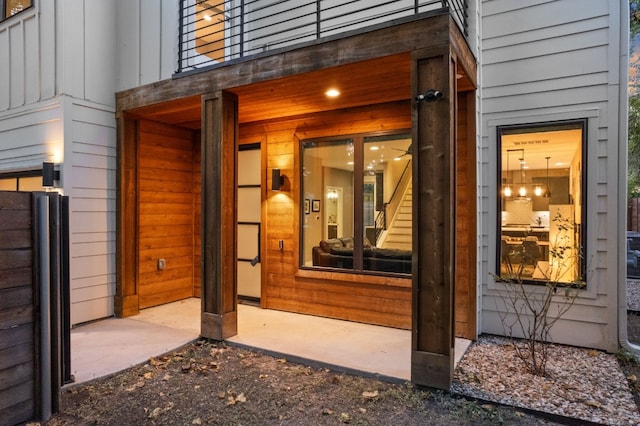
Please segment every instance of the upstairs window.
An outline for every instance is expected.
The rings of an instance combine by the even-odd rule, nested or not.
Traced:
[[[403,134],[357,135],[345,138],[310,140],[302,141],[302,187],[301,227],[302,231],[301,266],[343,272],[405,274],[411,274],[412,239],[411,160],[411,135]]]
[[[1,20],[4,20],[13,16],[32,6],[34,0],[0,0],[0,4],[2,5],[2,13]]]
[[[585,214],[584,199],[585,175],[586,120],[525,126],[507,126],[498,128],[499,158],[499,210],[500,214],[498,226],[498,275],[503,279],[513,279],[536,283],[551,281],[562,283],[571,283],[585,280],[584,250]]]

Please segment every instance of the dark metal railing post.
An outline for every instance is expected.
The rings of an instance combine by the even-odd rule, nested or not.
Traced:
[[[244,0],[241,0],[240,5],[240,57],[242,58],[244,55],[244,26],[245,20],[244,22],[245,14],[245,4]]]
[[[223,0],[225,11],[235,11],[230,15],[224,15],[225,31],[213,30],[212,24],[198,25],[197,7],[202,0],[180,0],[178,44],[179,42],[177,73],[194,68],[203,67],[223,62],[213,55],[207,46],[220,42],[224,43],[223,49],[234,50],[233,59],[241,59],[268,49],[294,46],[297,41],[306,42],[312,38],[319,39],[329,32],[333,34],[366,26],[383,19],[388,16],[389,21],[399,16],[403,19],[412,13],[416,15],[431,11],[442,13],[447,11],[464,34],[468,37],[468,25],[467,0],[417,0],[407,3],[396,0],[377,2],[362,0],[352,0],[340,3],[333,1],[331,5],[323,4],[321,0],[279,0],[268,3],[254,0]],[[205,7],[218,10],[215,6]],[[238,40],[240,47],[236,50]],[[229,22],[234,23],[227,28]]]
[[[178,73],[182,72],[183,57],[184,49],[183,45],[184,31],[184,4],[185,0],[180,0],[180,6],[179,29],[179,38],[178,43],[179,41],[178,58]]]
[[[316,0],[316,39],[319,39],[321,36],[321,7],[320,0]]]

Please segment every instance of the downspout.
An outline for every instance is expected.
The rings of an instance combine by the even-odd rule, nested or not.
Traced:
[[[623,195],[618,201],[618,239],[617,250],[622,255],[618,256],[618,340],[621,347],[635,353],[636,357],[640,356],[640,345],[629,342],[627,330],[628,325],[627,310],[627,292],[626,255],[626,225],[627,217],[626,213],[627,201],[628,153],[628,85],[630,19],[629,12],[629,3],[625,0],[620,0],[620,25],[619,42],[620,46],[619,81],[619,109],[618,122],[619,134],[618,165],[623,163],[624,167],[619,167],[618,186]]]

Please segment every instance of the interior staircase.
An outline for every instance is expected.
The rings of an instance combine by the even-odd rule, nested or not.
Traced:
[[[397,211],[395,216],[387,227],[386,235],[382,244],[382,248],[391,248],[412,251],[412,184],[409,183]]]

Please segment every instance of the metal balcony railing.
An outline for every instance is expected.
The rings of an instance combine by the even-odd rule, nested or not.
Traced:
[[[426,12],[448,11],[463,32],[467,36],[467,0],[263,0],[181,0],[178,73],[244,58],[269,50],[292,47],[298,44]]]

